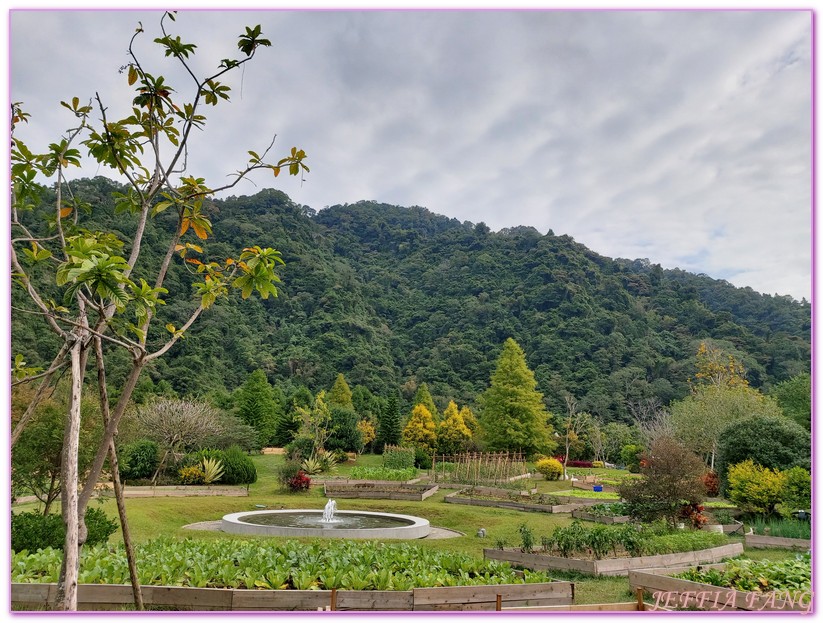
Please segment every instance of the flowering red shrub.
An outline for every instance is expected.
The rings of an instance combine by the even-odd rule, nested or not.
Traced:
[[[701,478],[706,490],[706,495],[709,497],[715,497],[719,495],[720,483],[718,475],[713,471],[708,471]]]
[[[568,467],[590,468],[594,467],[591,461],[571,460],[566,463],[567,468]]]
[[[565,457],[561,455],[562,456],[555,456],[551,458],[553,458],[558,461],[562,464],[565,463]]]
[[[293,491],[297,491],[308,490],[311,483],[311,479],[304,471],[300,470],[295,476],[288,481],[289,488]]]

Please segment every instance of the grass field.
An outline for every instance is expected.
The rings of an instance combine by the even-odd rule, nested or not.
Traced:
[[[291,508],[322,509],[327,502],[322,487],[313,487],[307,492],[295,494],[282,492],[276,480],[276,470],[284,458],[276,455],[258,455],[253,457],[258,473],[258,481],[250,486],[248,497],[179,497],[127,498],[126,505],[133,538],[140,543],[164,534],[179,538],[220,539],[230,537],[219,531],[194,531],[182,527],[191,523],[218,520],[227,513],[258,509],[257,504],[272,509]],[[570,514],[547,514],[504,509],[446,504],[442,498],[453,490],[442,489],[423,502],[409,502],[382,500],[339,500],[339,510],[363,510],[393,512],[424,517],[434,526],[461,531],[465,536],[448,539],[426,539],[419,541],[422,546],[433,549],[465,552],[481,558],[483,548],[492,548],[500,538],[511,546],[520,546],[519,526],[525,523],[533,532],[539,544],[541,536],[549,534],[557,526],[568,525],[572,520]],[[627,580],[623,578],[593,578],[576,574],[557,574],[556,578],[576,582],[576,603],[599,603],[631,600]],[[337,476],[345,477],[354,466],[377,466],[381,464],[381,456],[363,455],[357,461],[338,466]],[[542,493],[556,493],[568,488],[568,482],[538,480],[531,483]],[[777,550],[752,550],[746,554],[752,558],[784,558],[793,556],[790,552]],[[110,516],[116,517],[116,508],[112,498],[99,502]],[[15,510],[33,510],[36,504],[14,506]],[[475,536],[479,528],[485,528],[487,535],[483,540]],[[112,543],[119,539],[119,531],[111,537]],[[276,537],[249,537],[264,541]],[[591,496],[591,492],[580,491],[580,495]],[[610,469],[618,475],[627,473]]]

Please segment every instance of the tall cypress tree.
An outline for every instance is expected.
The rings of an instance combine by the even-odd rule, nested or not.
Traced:
[[[331,406],[336,406],[354,411],[354,405],[352,399],[352,393],[342,373],[339,373],[333,386],[327,395],[327,403]]]
[[[419,405],[424,405],[432,416],[435,422],[440,421],[440,415],[436,407],[430,392],[425,382],[421,383],[416,392],[412,403],[412,407]]]
[[[238,390],[236,401],[237,415],[247,424],[254,427],[259,433],[261,442],[265,445],[271,444],[275,436],[278,421],[282,416],[282,407],[275,399],[273,389],[269,383],[263,370],[258,369],[252,373]]]
[[[388,398],[386,407],[381,413],[378,423],[378,427],[377,438],[375,442],[375,452],[382,453],[385,445],[399,445],[402,439],[402,432],[401,417],[399,403],[397,396],[393,394]]]
[[[487,449],[494,451],[506,450],[523,452],[530,455],[540,452],[549,453],[557,444],[550,437],[551,429],[547,422],[549,415],[543,402],[542,394],[535,389],[537,385],[533,372],[528,368],[523,350],[511,337],[505,342],[495,370],[490,379],[490,387],[481,397],[482,410],[480,420]]]

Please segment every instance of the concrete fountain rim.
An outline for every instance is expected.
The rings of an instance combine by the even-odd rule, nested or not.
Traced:
[[[221,531],[232,534],[274,536],[367,539],[417,539],[426,537],[431,529],[429,521],[420,517],[395,513],[347,510],[336,510],[334,515],[365,515],[387,517],[410,521],[409,525],[379,528],[313,528],[261,525],[242,522],[240,518],[254,515],[269,514],[284,514],[303,513],[315,515],[322,515],[324,511],[315,509],[281,509],[279,510],[268,510],[248,511],[226,514],[221,521]]]

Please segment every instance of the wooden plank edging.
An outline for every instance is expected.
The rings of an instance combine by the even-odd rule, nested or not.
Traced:
[[[539,583],[453,587],[437,587],[404,591],[370,591],[334,590],[334,609],[339,610],[437,610],[441,609],[462,610],[494,610],[498,595],[502,604],[513,606],[565,605],[573,603],[574,585],[569,582]],[[275,590],[208,588],[144,585],[143,590],[144,603],[148,606],[176,607],[182,610],[220,610],[239,611],[294,610],[313,611],[330,608],[332,601],[332,590]],[[133,603],[131,585],[81,584],[78,588],[78,610],[116,610]],[[11,603],[18,606],[47,607],[53,603],[56,593],[56,583],[12,583],[11,588]]]
[[[672,577],[658,573],[651,573],[647,570],[631,570],[629,574],[629,582],[632,589],[640,588],[646,592],[651,593],[657,604],[661,604],[667,608],[686,608],[695,607],[702,610],[757,611],[809,611],[811,607],[811,593],[777,593],[769,594],[741,591]],[[666,570],[665,573],[678,572],[675,570]],[[653,605],[649,610],[654,611]]]
[[[484,558],[505,561],[534,570],[572,570],[593,575],[626,575],[633,569],[677,566],[716,562],[724,558],[734,557],[743,553],[743,546],[739,543],[732,543],[718,547],[679,553],[627,558],[617,558],[597,560],[587,560],[537,554],[529,554],[515,550],[483,549]]]
[[[745,546],[755,548],[782,548],[806,550],[811,549],[811,540],[750,534],[745,535]]]

